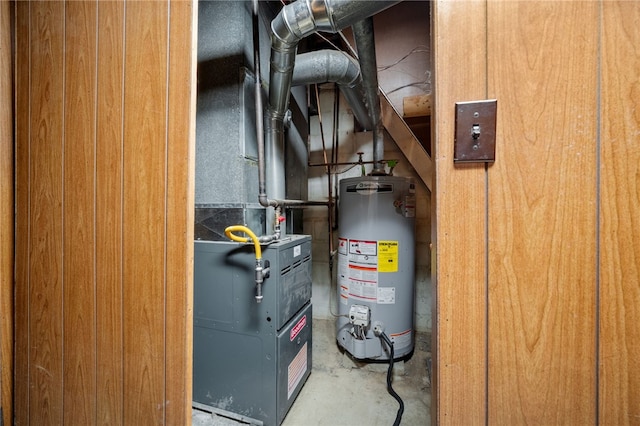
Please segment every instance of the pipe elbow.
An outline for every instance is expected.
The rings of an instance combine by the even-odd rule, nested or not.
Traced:
[[[296,46],[297,42],[301,39],[291,27],[291,25],[287,19],[286,14],[286,8],[291,5],[286,5],[280,12],[271,22],[272,42],[272,48],[279,50],[285,50]]]
[[[264,207],[278,207],[279,205],[278,201],[277,200],[269,199],[266,194],[267,193],[260,193],[258,197],[259,204]]]
[[[357,60],[343,52],[336,52],[340,55],[346,58],[345,60],[346,67],[343,75],[339,84],[341,84],[350,88],[354,88],[360,85],[361,79],[361,72],[359,64]]]
[[[296,57],[292,80],[292,86],[314,83],[334,82],[342,86],[352,88],[357,86],[361,80],[360,75],[360,67],[358,61],[345,53],[340,51],[326,49],[317,51],[299,54]]]
[[[300,40],[316,31],[328,31],[335,32],[333,22],[324,2],[309,0],[300,0],[295,2],[285,5],[277,16],[271,21],[271,27],[274,40],[281,47],[286,48],[291,46],[295,47]]]

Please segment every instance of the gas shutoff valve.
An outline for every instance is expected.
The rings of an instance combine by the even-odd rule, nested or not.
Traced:
[[[368,306],[362,305],[351,305],[349,313],[349,319],[351,324],[358,326],[367,327],[370,321],[370,310]]]
[[[261,259],[256,261],[255,274],[256,291],[255,298],[257,303],[261,303],[263,299],[262,288],[265,279],[269,278],[270,272],[270,264],[268,260],[264,260],[264,268]]]

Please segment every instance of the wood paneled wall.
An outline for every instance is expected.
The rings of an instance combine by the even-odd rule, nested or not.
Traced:
[[[488,242],[488,319],[488,407],[490,424],[594,424],[596,410],[597,248],[596,228],[597,201],[598,95],[598,32],[599,6],[597,2],[489,2],[487,27],[489,95],[499,101],[500,115],[498,130],[500,137],[499,161],[488,171]]]
[[[433,72],[435,109],[432,118],[432,142],[432,156],[435,166],[432,200],[432,228],[434,285],[433,338],[436,344],[432,382],[437,386],[432,394],[432,399],[437,397],[439,413],[432,409],[432,424],[451,418],[454,424],[465,425],[475,424],[485,410],[486,361],[486,256],[486,216],[485,207],[487,202],[485,166],[472,164],[457,167],[453,165],[454,102],[487,98],[486,75],[486,4],[480,1],[448,2],[433,1],[432,20]]]
[[[600,320],[599,325],[599,406],[600,424],[640,424],[640,111],[638,107],[640,96],[640,6],[639,2],[605,1],[602,6],[601,83],[599,164],[598,169],[600,174],[599,251]]]
[[[190,420],[191,388],[193,181],[196,5],[189,1],[122,2],[100,1],[16,1],[16,177],[17,183],[15,424],[188,424]]]
[[[640,115],[636,112],[640,77],[640,3],[623,1],[489,1],[455,2],[437,0],[433,4],[433,32],[435,116],[434,268],[436,272],[435,337],[434,424],[617,424],[640,424],[640,258]],[[493,166],[459,166],[452,165],[454,102],[498,98],[497,159]]]
[[[13,149],[12,70],[10,5],[8,1],[0,1],[0,8],[0,407],[2,411],[2,417],[0,421],[8,425],[12,423],[13,354],[13,285],[14,249],[14,212]]]

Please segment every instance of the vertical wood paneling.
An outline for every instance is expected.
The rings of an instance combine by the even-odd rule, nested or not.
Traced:
[[[594,424],[596,408],[596,202],[597,100],[598,6],[597,2],[488,2],[489,96],[498,98],[498,159],[489,171],[489,246],[489,424]]]
[[[15,81],[14,85],[15,95],[15,145],[16,167],[15,171],[16,191],[15,195],[16,213],[15,272],[15,344],[14,348],[15,360],[15,369],[14,412],[16,423],[20,425],[29,424],[29,401],[30,397],[29,374],[30,345],[29,322],[30,315],[29,300],[30,277],[28,264],[30,241],[30,210],[29,206],[30,182],[29,166],[30,162],[29,140],[30,136],[30,89],[29,85],[31,73],[30,66],[30,33],[29,29],[30,7],[29,2],[15,2]]]
[[[13,294],[14,234],[13,153],[13,110],[10,106],[13,102],[12,95],[11,12],[10,3],[3,0],[0,4],[0,157],[0,367],[0,406],[2,410],[2,424],[11,424],[13,411],[12,405],[13,373]]]
[[[30,133],[30,178],[30,247],[28,265],[30,274],[29,301],[30,318],[29,325],[30,348],[29,352],[30,420],[32,424],[62,424],[63,354],[62,296],[63,286],[63,153],[63,122],[61,113],[64,107],[64,12],[65,4],[61,2],[39,2],[30,4],[30,31],[31,43],[30,68],[31,72],[29,101],[31,109]]]
[[[122,249],[122,229],[123,123],[123,102],[124,2],[100,1],[98,5],[98,55],[101,64],[98,68],[96,161],[96,297],[97,337],[97,424],[106,426],[123,424],[123,336]]]
[[[487,97],[498,97],[498,145],[496,163],[488,168],[488,314],[488,424],[639,424],[640,418],[640,284],[640,151],[638,144],[640,121],[637,111],[640,68],[640,5],[628,1],[487,2]],[[468,325],[467,319],[447,315],[449,309],[460,309],[474,318],[487,306],[461,305],[457,292],[447,292],[443,280],[460,250],[468,250],[468,240],[456,240],[449,246],[440,221],[435,227],[438,308],[437,341],[436,419],[442,423],[453,404],[441,395],[446,389],[452,396],[466,395],[470,382],[464,377],[451,381],[442,355],[454,353],[459,357],[457,365],[467,365],[478,353],[455,351],[460,339],[474,340],[466,346],[478,346],[484,335],[467,333],[442,337],[442,332]],[[436,88],[442,89],[442,78],[456,77],[460,67],[474,66],[467,60],[450,61],[457,51],[471,52],[470,37],[460,37],[445,49],[441,30],[434,29]],[[465,214],[456,215],[461,209],[440,210],[443,196],[457,187],[450,182],[457,170],[439,167],[437,173],[435,220],[449,213],[461,224],[469,219],[468,210],[479,209],[478,199],[465,202]],[[434,23],[450,12],[442,8],[444,2],[434,2]],[[459,9],[459,20],[478,16],[476,9]],[[468,27],[456,25],[455,30],[466,34]],[[450,136],[437,128],[435,138]],[[436,113],[442,117],[442,104],[436,104]],[[465,260],[458,265],[464,269],[471,265]],[[483,423],[477,416],[474,421],[453,423]],[[436,139],[436,148],[447,144]],[[451,125],[437,118],[438,125]],[[443,244],[451,251],[442,254]]]
[[[124,240],[124,305],[125,395],[124,420],[126,424],[163,423],[165,391],[164,384],[165,336],[164,319],[165,310],[166,206],[167,78],[168,6],[166,2],[130,2],[126,6],[124,122],[124,220],[123,224]]]
[[[432,414],[433,424],[471,425],[484,423],[485,418],[486,392],[485,370],[486,366],[486,325],[485,212],[485,170],[483,165],[453,166],[454,118],[455,102],[484,99],[486,95],[486,53],[485,2],[479,1],[451,2],[438,0],[433,2],[433,19],[434,87],[434,155],[436,192],[432,214],[435,226],[434,247],[436,279],[435,313],[436,344],[435,365],[435,387],[432,394],[437,408]]]
[[[16,2],[16,231],[16,424],[186,424],[190,421],[192,329],[191,292],[193,219],[195,68],[194,10],[193,2]]]
[[[166,325],[166,346],[176,350],[167,352],[166,369],[166,424],[191,424],[191,382],[184,379],[192,377],[191,359],[192,337],[184,331],[185,324],[191,331],[192,323],[188,315],[193,297],[192,274],[193,268],[194,178],[195,174],[194,157],[194,144],[188,145],[179,141],[195,140],[194,127],[188,124],[195,122],[195,83],[197,25],[196,20],[197,6],[186,2],[172,2],[170,13],[170,38],[169,51],[170,57],[169,80],[168,152],[167,211],[167,298],[171,303],[167,304],[166,317],[172,319]]]
[[[64,423],[69,425],[90,424],[95,421],[96,409],[96,346],[95,267],[95,174],[96,84],[96,3],[73,1],[66,4],[65,13],[65,36],[64,139],[64,215],[63,220],[64,238],[63,259],[64,263],[63,334],[64,408]]]
[[[603,17],[602,65],[601,151],[600,270],[600,384],[599,419],[601,424],[622,425],[640,424],[640,142],[640,113],[638,106],[640,95],[640,3],[625,1],[606,1],[602,3]]]

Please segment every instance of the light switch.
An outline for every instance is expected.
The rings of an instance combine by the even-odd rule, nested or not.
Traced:
[[[480,162],[491,163],[495,161],[496,124],[497,99],[489,100],[465,102],[456,102],[455,120],[454,163],[473,162]]]

